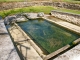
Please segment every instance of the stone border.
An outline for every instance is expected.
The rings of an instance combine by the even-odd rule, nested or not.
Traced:
[[[58,54],[71,47],[69,46],[71,45],[67,45],[63,47],[52,53],[47,55],[44,55],[42,51],[34,42],[22,29],[15,23],[14,23],[17,28],[22,32],[24,36],[28,38],[28,41],[32,46],[39,54],[44,60],[47,60],[51,58],[52,57],[53,57]]]
[[[64,51],[71,47],[69,44],[65,46],[52,53],[48,55],[43,59],[46,60],[47,60],[51,58]],[[68,28],[55,22],[56,21],[53,21],[44,17],[42,18],[47,20],[48,20],[48,21],[53,23],[57,25],[67,29],[76,33],[80,34],[80,32],[79,31],[75,31]],[[73,44],[74,45],[78,44],[80,42],[80,38],[79,38],[72,42]]]
[[[44,60],[47,60],[51,58],[64,51],[69,48],[70,48],[70,45],[67,45],[63,47],[54,52],[53,52],[45,57]]]
[[[43,54],[43,52],[34,42],[22,29],[15,23],[14,23],[17,28],[21,31],[27,40],[38,53],[43,59],[46,55]]]
[[[0,3],[0,10],[6,10],[15,8],[19,8],[33,6],[53,6],[63,8],[72,9],[76,10],[80,10],[80,4],[69,3],[65,2],[51,2],[47,1],[45,2],[10,2]]]
[[[25,37],[28,37],[28,41],[44,60],[46,60],[49,59],[66,50],[66,49],[70,48],[70,45],[69,44],[48,55],[44,55],[41,49],[34,42],[16,23],[14,23],[17,27],[24,34]],[[53,22],[53,23],[57,24],[58,26],[59,24],[56,23],[56,22]],[[46,18],[43,17],[45,20]],[[49,21],[49,19],[47,19]],[[50,22],[52,22],[51,20]],[[78,40],[78,39],[77,39]],[[75,41],[76,41],[76,40]],[[79,41],[78,41],[79,42]],[[77,44],[77,43],[76,44]]]
[[[55,10],[51,11],[51,15],[55,17],[59,18],[63,20],[77,25],[80,26],[80,15],[77,14],[67,13],[59,11],[53,11]]]
[[[73,44],[78,44],[80,42],[80,38],[74,41],[73,40]]]
[[[68,25],[66,28],[66,26],[58,23],[52,20],[48,19],[44,17],[42,18],[47,20],[48,20],[48,21],[53,23],[57,25],[66,29],[74,32],[75,33],[79,34],[80,36],[80,31],[77,30],[69,27]]]
[[[74,47],[66,52],[60,55],[53,59],[51,60],[80,60],[80,43]]]

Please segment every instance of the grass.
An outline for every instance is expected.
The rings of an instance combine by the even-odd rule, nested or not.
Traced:
[[[31,12],[36,12],[34,13],[40,12],[44,12],[46,14],[50,13],[50,11],[54,10],[54,8],[50,6],[33,6],[31,7],[20,8],[12,9],[8,10],[0,11],[0,16],[4,17],[3,18],[9,15],[20,13]]]
[[[78,10],[74,10],[62,8],[57,8],[54,10],[59,11],[66,12],[76,14],[80,14],[80,11]]]
[[[0,2],[21,2],[25,1],[29,2],[38,1],[50,1],[48,0],[0,0]]]
[[[72,3],[76,4],[80,4],[80,1],[78,0],[64,0],[64,2]]]
[[[0,0],[0,2],[10,2],[13,1],[11,2],[18,1],[25,1],[23,0]]]
[[[0,11],[0,16],[4,17],[3,18],[9,15],[11,15],[20,13],[24,13],[27,12],[25,13],[30,12],[36,12],[34,13],[41,12],[45,12],[43,13],[48,14],[53,10],[55,10],[59,11],[72,13],[76,14],[80,14],[80,11],[78,10],[73,10],[60,8],[55,8],[51,6],[34,6],[30,7],[18,8],[7,10]]]
[[[73,3],[77,2],[75,3],[80,3],[80,1],[78,0],[0,0],[0,2],[14,2],[19,1],[17,2],[21,1],[21,2],[25,1],[29,2],[38,1],[53,1],[54,2],[55,1],[60,2],[58,1],[62,2],[60,1],[65,2],[75,2]]]

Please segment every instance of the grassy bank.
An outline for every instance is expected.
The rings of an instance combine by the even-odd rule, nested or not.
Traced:
[[[80,11],[78,10],[73,10],[60,8],[56,8],[52,6],[34,6],[30,7],[20,8],[18,8],[7,10],[0,11],[0,16],[4,17],[3,18],[9,15],[17,14],[18,13],[22,13],[33,12],[37,13],[38,12],[44,12],[45,14],[49,14],[52,10],[56,10],[59,11],[72,13],[76,14],[80,14]]]
[[[80,14],[80,11],[78,10],[74,10],[62,8],[55,8],[55,10],[65,12],[76,14]]]
[[[56,2],[54,1],[61,2],[67,2],[76,3],[80,3],[80,0],[0,0],[0,2],[24,2],[24,1],[28,2],[41,1],[47,1]]]
[[[4,17],[3,18],[9,15],[20,13],[31,12],[36,12],[34,13],[40,12],[44,12],[46,14],[50,13],[50,11],[54,10],[54,8],[50,6],[34,6],[32,7],[19,8],[13,9],[8,10],[0,11],[0,16]]]
[[[73,3],[76,4],[80,4],[80,0],[63,0],[63,2]]]
[[[0,2],[9,2],[13,1],[12,2],[16,1],[20,2],[18,1],[25,1],[23,0],[0,0]]]

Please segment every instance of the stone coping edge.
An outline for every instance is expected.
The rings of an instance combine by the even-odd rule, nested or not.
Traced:
[[[21,31],[26,39],[37,52],[42,58],[46,56],[47,55],[44,55],[42,50],[35,44],[37,43],[33,43],[35,42],[23,31],[18,25],[19,24],[14,23],[17,28]]]

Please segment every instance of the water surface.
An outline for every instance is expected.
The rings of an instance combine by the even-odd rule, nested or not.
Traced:
[[[46,20],[40,19],[42,20],[37,19],[39,20],[36,19],[34,20],[30,20],[26,22],[18,23],[18,24],[24,31],[25,32],[34,40],[34,42],[38,43],[38,45],[39,45],[46,51],[50,54],[51,53],[66,45],[71,43],[72,42],[76,39],[80,37],[78,35],[71,32],[60,27],[55,25],[56,24],[51,23]]]

